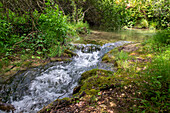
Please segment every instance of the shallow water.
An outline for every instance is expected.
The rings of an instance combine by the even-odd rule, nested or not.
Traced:
[[[105,43],[108,43],[113,42],[111,43],[122,40],[123,41],[129,41],[138,42],[142,42],[147,39],[151,37],[152,35],[156,33],[156,31],[155,30],[141,29],[129,29],[127,30],[122,30],[114,32],[106,32],[97,30],[93,30],[91,34],[81,37],[83,38],[79,38],[73,43],[86,43],[87,40],[93,42],[93,40],[95,44],[97,43],[101,45]]]
[[[82,73],[88,70],[95,69],[93,68],[105,69],[109,70],[114,71],[114,70],[106,65],[101,63],[101,60],[105,53],[106,53],[115,47],[117,47],[130,42],[126,41],[118,41],[120,42],[112,43],[108,43],[102,46],[94,45],[90,44],[86,45],[82,44],[76,45],[77,49],[75,52],[77,53],[77,56],[73,57],[71,62],[56,62],[50,63],[45,66],[42,67],[32,68],[22,73],[18,73],[11,81],[11,83],[5,85],[1,85],[0,98],[2,98],[4,102],[10,103],[10,104],[14,105],[16,109],[16,113],[22,112],[27,113],[35,113],[53,101],[58,98],[68,97],[71,96],[73,91],[74,87],[78,85],[78,81],[80,78]]]

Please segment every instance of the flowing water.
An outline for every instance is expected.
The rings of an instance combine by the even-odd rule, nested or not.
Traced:
[[[91,44],[86,45],[82,44],[75,45],[77,48],[76,52],[77,56],[73,57],[71,62],[55,62],[47,64],[46,66],[34,68],[28,70],[22,73],[18,73],[11,81],[11,83],[4,85],[1,86],[0,97],[1,98],[8,103],[14,105],[16,109],[16,113],[22,112],[27,113],[33,113],[38,111],[53,101],[58,98],[68,97],[71,96],[73,91],[74,87],[78,85],[78,81],[80,78],[82,73],[88,70],[90,70],[96,68],[105,69],[115,71],[108,67],[108,66],[101,63],[101,58],[109,51],[115,47],[120,46],[126,43],[131,43],[127,41],[118,41],[120,42],[112,43],[108,43],[102,46],[99,46]]]

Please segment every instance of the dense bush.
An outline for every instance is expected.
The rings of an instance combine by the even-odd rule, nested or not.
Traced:
[[[20,37],[16,34],[14,34],[12,30],[13,30],[13,25],[10,25],[12,24],[8,22],[5,20],[1,20],[0,18],[0,35],[1,33],[0,38],[0,55],[3,56],[1,55],[7,53],[5,52],[10,50],[10,47],[12,47],[12,45],[16,43],[16,42],[20,40],[18,37]]]
[[[40,46],[42,42],[43,45],[42,45],[46,50],[49,49],[52,56],[54,56],[58,54],[61,54],[61,46],[65,44],[66,44],[68,29],[68,24],[67,17],[65,16],[60,12],[58,7],[56,7],[56,10],[52,8],[49,8],[45,10],[45,13],[41,13],[39,18],[38,20],[38,24],[39,24],[38,28],[40,31],[39,35],[38,36],[42,38],[41,42],[40,44],[39,42]]]
[[[63,14],[70,15],[70,20],[76,22],[78,22],[84,20],[88,22],[92,27],[94,27],[106,30],[116,30],[120,29],[123,25],[127,25],[128,27],[147,28],[155,29],[155,28],[159,29],[163,29],[168,27],[169,25],[170,17],[168,11],[169,13],[168,1],[166,0],[124,0],[126,1],[120,0],[68,0],[66,1],[56,0],[63,12]]]
[[[34,51],[35,54],[37,50],[38,51],[42,51],[40,52],[46,51],[55,45],[60,45],[59,43],[63,44],[65,43],[68,27],[68,25],[67,18],[61,14],[57,7],[56,6],[56,10],[52,8],[46,8],[46,10],[44,10],[44,13],[38,13],[38,11],[35,11],[34,14],[35,18],[40,17],[37,19],[37,23],[35,23],[35,30],[31,30],[32,26],[24,26],[28,23],[26,21],[22,21],[25,19],[23,14],[21,19],[20,19],[16,16],[11,16],[13,21],[11,21],[12,23],[7,22],[5,19],[1,19],[1,25],[0,23],[1,33],[0,40],[1,48],[16,49],[16,47],[19,48],[17,47],[24,49],[30,49]]]
[[[30,16],[29,12],[25,13],[21,15],[12,11],[9,9],[8,15],[1,17],[0,22],[0,34],[1,32],[0,39],[0,49],[1,47],[0,53],[2,57],[8,53],[8,55],[14,53],[21,52],[25,52],[28,50],[33,54],[47,56],[47,54],[51,56],[61,55],[61,54],[64,50],[66,48],[66,44],[70,39],[67,37],[70,35],[75,35],[77,31],[78,32],[82,32],[87,31],[88,27],[87,23],[84,24],[82,21],[75,23],[69,22],[68,16],[63,15],[63,14],[64,13],[59,10],[58,5],[53,5],[52,8],[50,2],[46,2],[48,7],[45,7],[41,12],[35,9]],[[3,15],[3,12],[0,12],[0,15]],[[8,17],[9,15],[9,19],[8,21]]]
[[[127,13],[129,14],[128,18],[128,22],[127,25],[132,26],[138,25],[139,20],[145,19],[146,20],[147,20],[151,28],[156,27],[154,28],[163,29],[169,27],[169,23],[170,19],[169,12],[170,10],[168,6],[169,6],[169,1],[165,0],[132,0],[127,3]]]
[[[95,6],[99,12],[102,12],[102,14],[99,13],[101,18],[100,23],[100,27],[106,30],[110,30],[112,31],[116,30],[121,29],[121,28],[125,22],[126,20],[126,16],[127,16],[125,12],[125,5],[124,3],[120,4],[119,4],[112,0],[98,0],[95,5]]]

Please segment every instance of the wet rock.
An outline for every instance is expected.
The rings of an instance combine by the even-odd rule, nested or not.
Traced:
[[[73,91],[73,95],[79,92],[81,88],[81,86],[76,86],[78,87],[75,87]]]
[[[10,112],[8,111],[12,111],[16,109],[15,108],[13,105],[5,103],[0,102],[0,110],[6,111]]]
[[[100,51],[100,46],[94,45],[89,45],[82,48],[82,50],[83,53],[90,53],[96,51]]]
[[[86,44],[88,45],[82,44],[74,44],[75,47],[80,50],[84,53],[91,53],[95,51],[100,51],[101,50],[101,46],[92,44]]]

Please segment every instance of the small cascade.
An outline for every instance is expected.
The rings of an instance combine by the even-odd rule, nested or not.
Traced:
[[[96,68],[106,69],[111,70],[105,66],[101,65],[101,60],[104,55],[105,54],[109,51],[115,47],[117,47],[130,42],[126,41],[118,41],[120,42],[112,43],[108,43],[102,46],[100,46],[92,44],[84,45],[85,44],[81,44],[73,45],[77,48],[75,51],[77,54],[77,56],[73,57],[71,62],[53,62],[41,67],[35,68],[30,69],[22,73],[18,74],[12,79],[10,84],[1,85],[0,94],[3,101],[11,104],[15,106],[16,110],[15,112],[18,113],[22,112],[25,113],[35,113],[53,101],[58,98],[69,97],[71,96],[74,88],[78,85],[78,81],[80,78],[82,73],[89,70]]]

